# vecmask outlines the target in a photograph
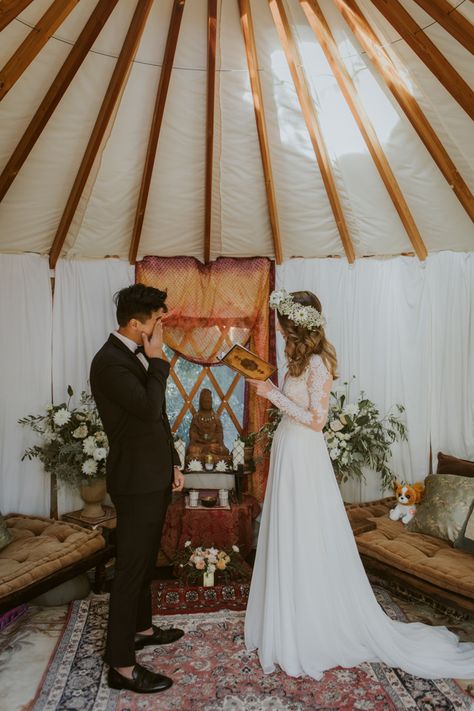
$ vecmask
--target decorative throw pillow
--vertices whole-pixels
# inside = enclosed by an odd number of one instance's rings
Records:
[[[462,459],[449,455],[445,454],[442,452],[438,452],[438,463],[437,474],[450,474],[470,477],[474,477],[474,462]]]
[[[425,490],[422,502],[418,506],[415,516],[407,525],[407,531],[422,533],[453,542],[457,539],[465,522],[474,497],[474,478],[448,474],[429,475],[425,480]]]
[[[6,547],[11,541],[13,537],[2,516],[0,512],[0,550]]]
[[[455,547],[465,550],[474,554],[474,500],[473,502],[465,522],[458,537],[454,543]]]

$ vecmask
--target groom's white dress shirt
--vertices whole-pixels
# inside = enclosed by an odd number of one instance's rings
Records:
[[[132,340],[115,330],[113,331],[113,335],[123,342],[134,354],[137,348],[137,344]],[[144,354],[138,352],[137,357],[140,361],[146,370],[148,370],[149,364]]]

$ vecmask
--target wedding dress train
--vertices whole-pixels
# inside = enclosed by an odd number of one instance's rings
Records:
[[[391,620],[378,604],[361,562],[328,454],[323,434],[309,427],[316,413],[322,425],[326,419],[331,378],[320,356],[312,356],[310,365],[300,378],[287,377],[283,393],[275,387],[268,398],[285,413],[273,439],[269,477],[262,515],[257,551],[245,621],[245,640],[248,651],[257,649],[264,673],[272,672],[277,664],[291,676],[307,675],[320,680],[325,670],[336,666],[353,667],[363,662],[382,662],[422,678],[474,678],[474,644],[459,642],[457,636],[444,627],[433,627],[420,623],[405,623]]]

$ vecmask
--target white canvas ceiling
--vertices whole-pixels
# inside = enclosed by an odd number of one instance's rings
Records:
[[[208,0],[186,0],[180,29],[137,256],[153,255],[190,255],[203,259],[206,158],[207,26]],[[0,204],[0,252],[49,252],[135,8],[137,0],[120,0]],[[174,0],[154,1],[128,79],[105,136],[65,240],[61,256],[87,258],[128,257],[153,111]],[[275,255],[249,74],[237,0],[218,1],[211,238],[210,257]],[[341,238],[318,165],[285,56],[267,0],[251,0],[252,11],[283,257],[345,255]],[[285,0],[285,7],[317,113],[342,207],[356,255],[390,255],[413,252],[413,247],[324,54],[297,0]],[[333,0],[320,0],[320,5],[427,250],[474,250],[474,230],[467,212],[342,17]],[[356,1],[382,40],[405,81],[469,189],[474,188],[474,144],[471,118],[369,0]],[[0,171],[5,166],[98,0],[80,0],[0,103]],[[462,78],[472,87],[474,75],[472,55],[412,0],[401,2]],[[0,34],[0,67],[5,65],[53,0],[34,0]],[[471,1],[450,2],[472,22],[474,14]]]

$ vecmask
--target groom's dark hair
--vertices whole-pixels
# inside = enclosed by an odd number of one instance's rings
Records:
[[[138,283],[120,290],[115,294],[114,299],[116,306],[116,313],[118,324],[122,327],[126,326],[131,319],[135,318],[142,322],[146,321],[151,316],[153,311],[161,309],[165,312],[168,310],[166,304],[167,292],[155,288]]]

